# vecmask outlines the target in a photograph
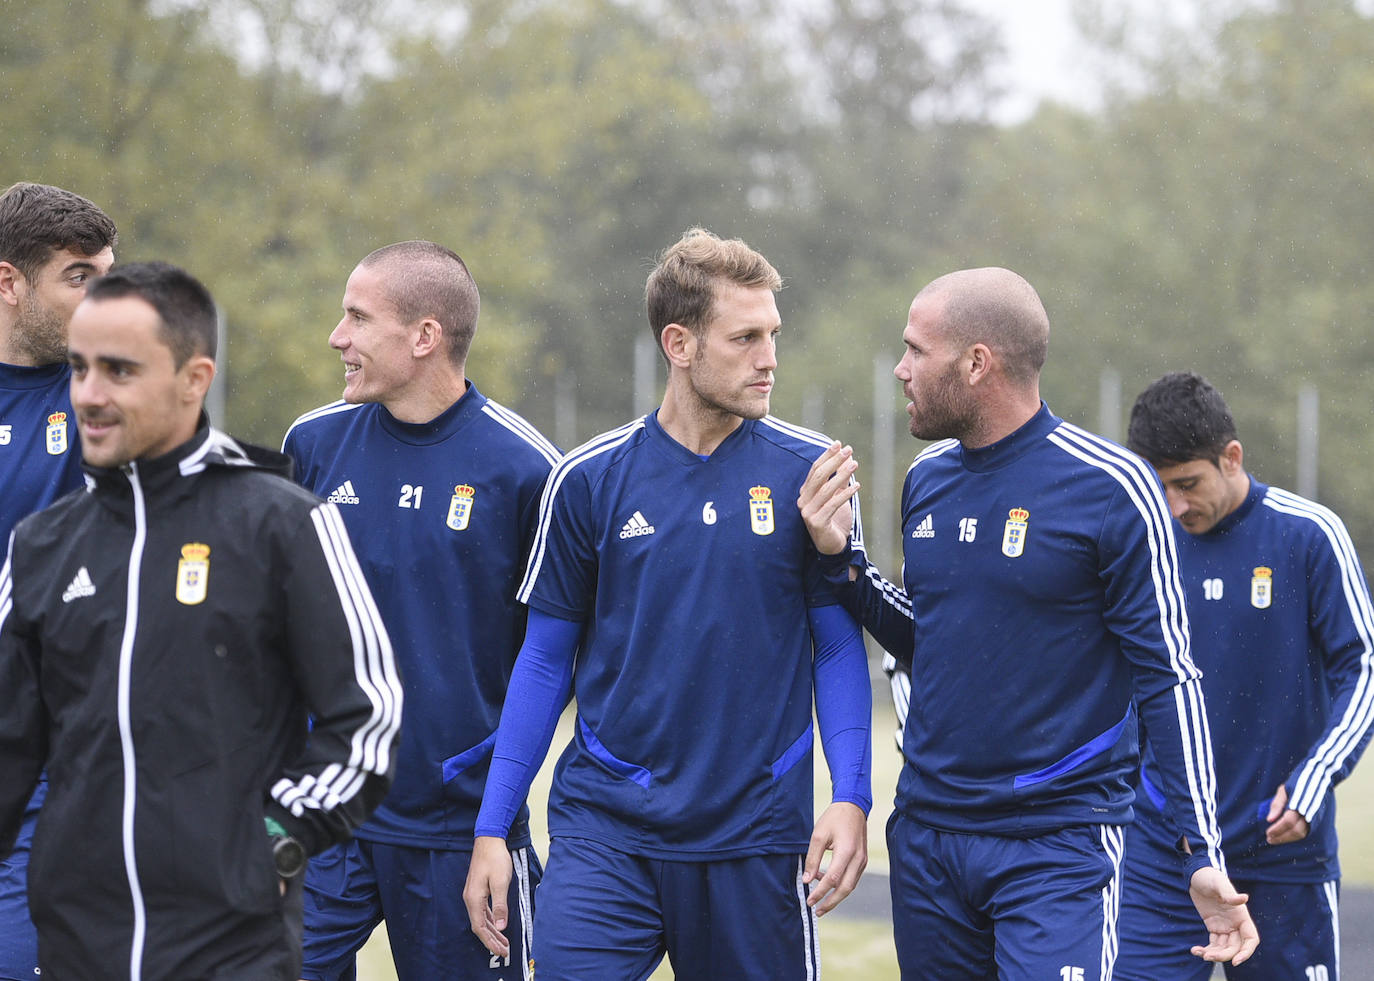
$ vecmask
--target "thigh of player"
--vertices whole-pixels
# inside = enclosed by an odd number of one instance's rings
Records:
[[[534,956],[539,981],[638,981],[648,977],[663,958],[666,948],[658,889],[660,862],[624,853],[592,840],[560,837],[551,841],[548,863],[539,890],[534,925]]]
[[[13,851],[0,865],[0,979],[12,979],[16,981],[30,981],[39,975],[36,931],[30,919],[27,898],[27,871],[30,848],[38,813],[37,808],[32,806],[25,814]]]
[[[303,905],[303,963],[302,978],[306,981],[355,981],[355,956],[383,917],[370,843],[352,839],[311,857],[305,875]]]
[[[1080,981],[1111,977],[1117,950],[1117,924],[1121,885],[1120,873],[1124,828],[1100,825],[1076,827],[1027,839],[986,838],[979,842],[978,856],[970,865],[987,877],[989,888],[986,908],[994,920],[998,977],[1004,981],[1039,981],[1046,978]]]
[[[810,887],[802,882],[804,855],[773,854],[705,862],[664,862],[660,890],[668,955],[677,978],[728,978],[740,981],[805,981],[820,974],[816,915],[806,902]]]
[[[1206,981],[1213,976],[1214,966],[1191,954],[1193,945],[1207,945],[1208,934],[1188,892],[1178,852],[1168,849],[1145,829],[1138,825],[1127,829],[1125,857],[1123,865],[1121,910],[1118,925],[1120,950],[1113,981],[1159,981],[1162,977],[1175,981]]]
[[[996,981],[993,921],[968,890],[963,874],[964,844],[972,836],[948,834],[915,821],[894,811],[887,826],[894,939],[903,981]]]
[[[429,850],[373,843],[371,849],[383,916],[399,981],[527,981],[533,975],[530,954],[535,889],[543,871],[532,847],[511,850],[513,874],[508,896],[509,921],[505,933],[511,947],[509,957],[490,954],[471,931],[462,893],[470,864],[471,852],[454,850]]]
[[[1226,965],[1228,981],[1338,981],[1338,881],[1304,884],[1260,882],[1238,879],[1235,887],[1250,896],[1248,905],[1261,938],[1260,946],[1250,960],[1239,966]]]

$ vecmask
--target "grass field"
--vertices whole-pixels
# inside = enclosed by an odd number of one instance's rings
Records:
[[[896,981],[899,977],[889,922],[854,920],[832,914],[822,919],[820,925],[823,976],[844,981]],[[1374,757],[1337,790],[1342,865],[1345,885],[1374,887]],[[885,682],[879,682],[874,691],[873,784],[875,802],[869,821],[869,871],[887,873],[888,863],[883,832],[891,808],[900,762],[893,736],[895,720]],[[561,722],[549,757],[531,789],[532,831],[541,856],[547,856],[547,836],[544,805],[551,777],[552,764],[570,737],[570,711]],[[379,929],[359,956],[357,981],[396,981],[383,929]],[[817,811],[828,802],[829,784],[823,762],[817,753]],[[674,976],[665,962],[652,977],[652,981],[666,981]]]

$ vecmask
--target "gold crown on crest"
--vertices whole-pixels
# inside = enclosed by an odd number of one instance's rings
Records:
[[[770,488],[761,485],[752,487],[749,492],[751,497],[757,502],[763,502],[769,500],[771,493]]]
[[[455,485],[455,494],[459,496],[470,498],[475,497],[475,489],[473,486],[466,484]]]
[[[47,421],[49,425],[60,423],[65,421],[67,417],[66,413],[61,411],[57,411],[48,416]]]
[[[182,546],[181,553],[183,559],[192,560],[203,560],[207,559],[211,551],[208,545],[201,543],[189,543]]]
[[[1028,510],[1021,508],[1014,508],[1009,511],[1009,517],[1012,521],[1024,523],[1028,520],[1029,514]]]

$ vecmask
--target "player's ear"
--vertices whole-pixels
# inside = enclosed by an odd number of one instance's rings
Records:
[[[184,404],[193,405],[199,409],[207,394],[216,372],[215,360],[204,354],[196,354],[191,356],[179,371],[181,398]]]
[[[677,323],[670,323],[661,331],[660,340],[664,352],[670,364],[682,368],[689,367],[696,353],[697,337],[691,330]]]
[[[966,356],[968,360],[967,377],[969,384],[974,385],[985,379],[992,367],[992,353],[986,345],[980,342],[975,344],[967,351]]]
[[[18,290],[19,283],[23,282],[25,278],[14,265],[6,261],[0,261],[0,301],[11,306],[17,306],[19,301]]]
[[[411,352],[417,357],[423,357],[428,356],[441,347],[444,340],[444,332],[441,324],[433,318],[426,318],[421,321]]]
[[[1243,447],[1239,441],[1232,439],[1223,450],[1219,462],[1220,468],[1225,476],[1231,477],[1243,469]]]

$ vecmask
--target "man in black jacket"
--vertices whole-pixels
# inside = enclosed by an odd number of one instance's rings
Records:
[[[30,790],[46,762],[50,787],[31,854],[29,894],[43,972],[61,978],[296,979],[300,965],[300,874],[306,856],[349,836],[381,800],[390,784],[402,695],[388,640],[336,509],[287,481],[284,456],[240,443],[209,427],[201,405],[214,373],[215,311],[206,288],[180,269],[152,262],[122,267],[94,283],[70,322],[69,361],[87,485],[16,527],[0,582],[0,855],[9,850]]]

